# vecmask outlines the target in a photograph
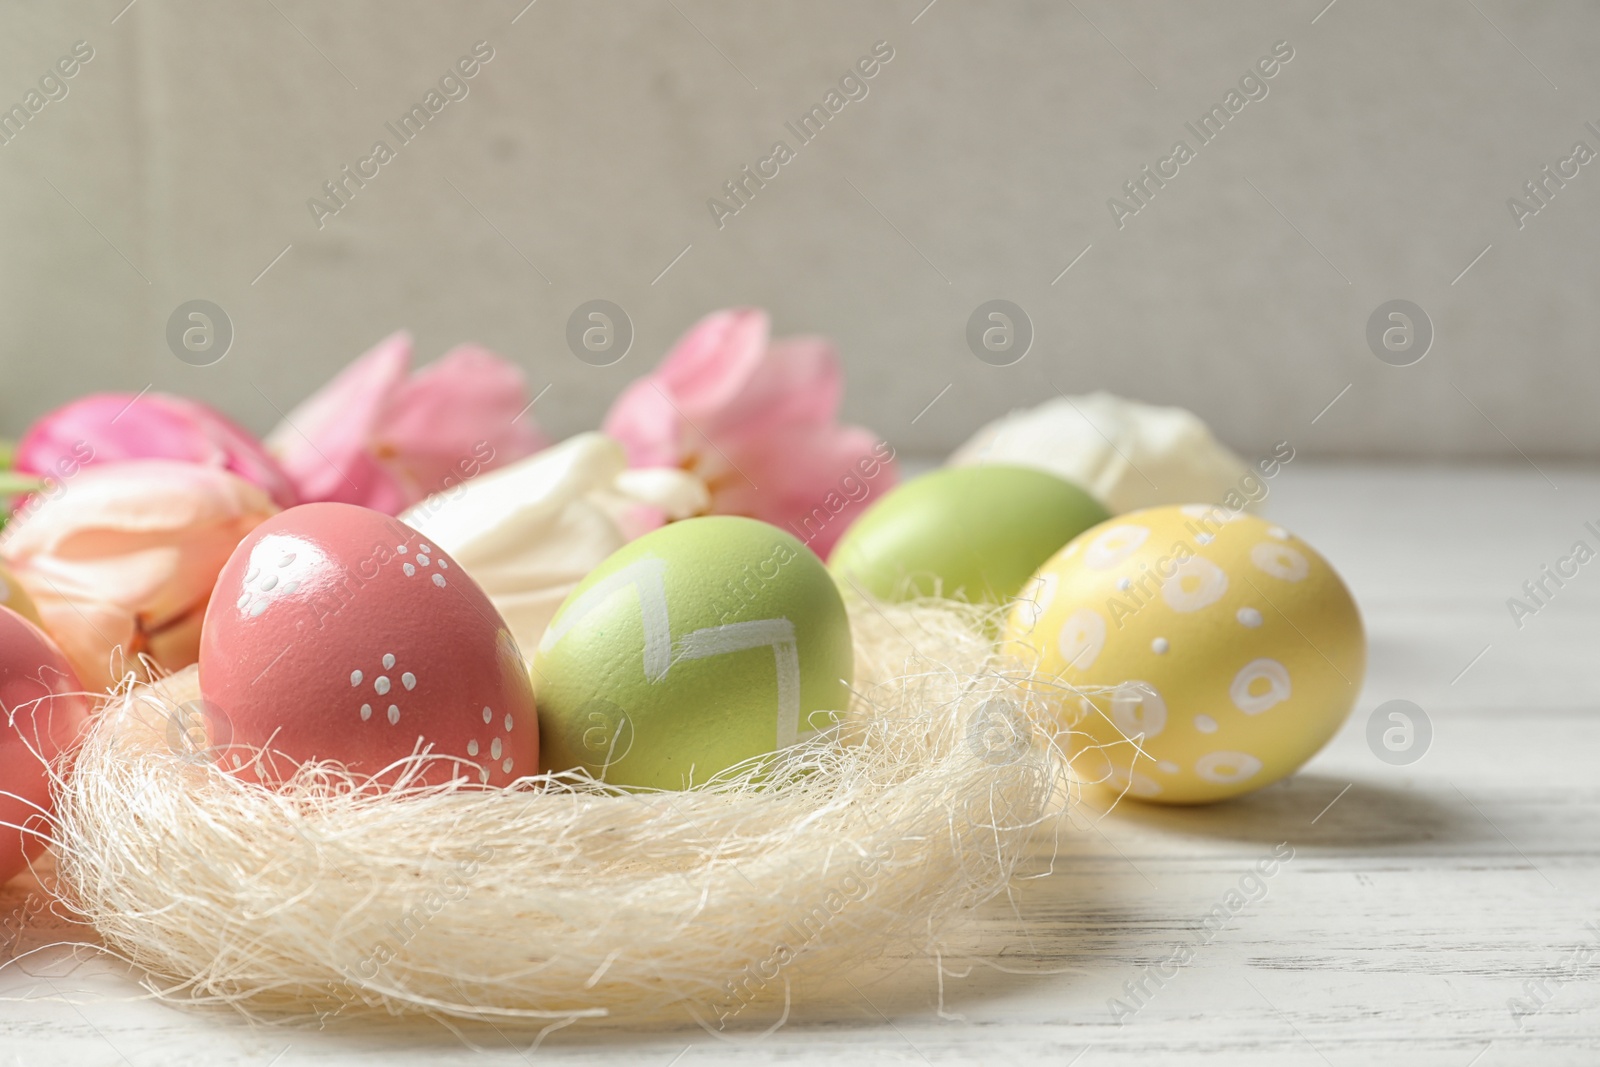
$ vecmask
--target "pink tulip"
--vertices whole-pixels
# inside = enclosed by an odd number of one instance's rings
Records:
[[[412,339],[402,330],[380,342],[291,412],[266,440],[304,500],[354,503],[394,515],[423,498],[482,472],[529,455],[548,444],[525,412],[529,401],[524,373],[504,358],[476,345],[460,345],[423,370],[411,375]]]
[[[714,312],[695,325],[678,342],[653,373],[632,383],[614,403],[604,423],[605,432],[622,442],[634,467],[672,466],[687,469],[707,483],[713,512],[750,516],[784,527],[824,555],[868,502],[889,489],[897,480],[893,449],[865,429],[837,424],[843,379],[834,345],[821,337],[794,337],[769,341],[770,319],[760,308]]]
[[[280,508],[292,506],[299,501],[285,473],[255,438],[211,407],[186,398],[158,393],[133,394],[101,393],[84,396],[36,420],[16,446],[14,469],[58,480],[68,479],[85,465],[135,459],[163,459],[187,461],[232,472],[264,489]]]
[[[0,556],[36,605],[47,632],[58,643],[87,687],[102,688],[119,680],[125,668],[135,669],[133,658],[144,653],[170,671],[197,661],[201,620],[219,572],[240,540],[278,509],[260,488],[226,471],[198,464],[149,459],[88,467],[0,534]]]

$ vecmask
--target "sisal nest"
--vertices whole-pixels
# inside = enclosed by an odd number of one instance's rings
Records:
[[[1005,890],[1033,828],[1058,813],[1067,789],[1066,767],[1035,679],[995,654],[979,610],[941,600],[904,605],[851,604],[858,677],[848,725],[687,792],[624,792],[572,775],[529,778],[504,791],[442,786],[377,795],[331,766],[308,768],[278,792],[241,782],[172,740],[175,710],[199,695],[194,670],[122,693],[101,715],[58,799],[56,845],[63,899],[98,930],[108,951],[144,969],[148,987],[161,999],[232,1006],[257,1019],[295,1020],[380,1013],[548,1026],[602,1016],[625,1023],[683,1013],[718,1029],[752,1002],[787,1008],[793,977],[842,974],[851,964],[897,946],[934,952],[949,919]]]

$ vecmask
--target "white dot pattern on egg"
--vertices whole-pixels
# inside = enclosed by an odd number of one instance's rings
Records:
[[[1084,553],[1085,565],[1096,570],[1109,570],[1125,560],[1141,547],[1151,534],[1149,529],[1139,525],[1117,524],[1097,534],[1090,542]]]
[[[317,571],[325,562],[318,547],[300,538],[286,535],[273,535],[264,538],[252,548],[242,591],[236,602],[238,609],[253,618],[301,591],[310,575]]]
[[[388,674],[379,674],[372,680],[372,690],[379,697],[389,696],[395,688],[395,683]],[[409,670],[399,675],[399,684],[407,692],[413,691],[419,683],[416,675]],[[400,664],[395,653],[385,653],[378,659],[382,670],[391,671]],[[386,718],[391,725],[397,724],[402,712],[398,703],[389,703],[386,709]],[[361,668],[351,669],[349,679],[352,687],[360,686],[367,676]],[[362,721],[370,721],[374,707],[369,703],[361,703],[359,710]]]
[[[1264,764],[1260,759],[1248,753],[1232,751],[1214,751],[1199,758],[1195,764],[1195,773],[1205,780],[1221,784],[1234,784],[1248,780],[1259,772]]]
[[[1235,706],[1247,715],[1257,715],[1288,699],[1292,692],[1290,676],[1286,666],[1271,658],[1261,658],[1252,661],[1241,668],[1230,687],[1230,696]]]
[[[1227,591],[1229,584],[1226,573],[1214,563],[1202,556],[1194,556],[1175,565],[1172,576],[1162,583],[1161,590],[1163,599],[1173,610],[1186,613],[1199,611],[1220,599]]]
[[[1309,562],[1304,555],[1288,545],[1263,542],[1251,548],[1250,557],[1259,569],[1272,576],[1290,582],[1301,582],[1308,574],[1310,569]]]
[[[1093,665],[1106,640],[1106,627],[1104,619],[1092,609],[1080,609],[1066,619],[1060,630],[1059,646],[1061,655],[1069,668],[1085,671]]]
[[[1182,803],[1220,799],[1261,787],[1290,773],[1331,737],[1350,710],[1365,670],[1365,645],[1358,611],[1333,569],[1303,541],[1255,516],[1212,505],[1155,508],[1129,513],[1082,535],[1040,569],[1035,586],[1054,580],[1050,604],[1027,613],[1015,604],[1005,632],[1009,650],[1040,655],[1042,673],[1098,693],[1081,697],[1082,713],[1071,719],[1110,760],[1114,778],[1129,794]],[[1160,778],[1159,792],[1144,791],[1140,769]]]
[[[1111,697],[1112,719],[1125,736],[1133,738],[1142,736],[1147,739],[1161,734],[1165,729],[1167,718],[1167,708],[1159,693],[1148,682],[1132,681],[1118,687]]]

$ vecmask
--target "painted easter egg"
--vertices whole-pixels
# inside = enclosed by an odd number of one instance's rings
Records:
[[[66,658],[41,629],[8,607],[0,607],[0,885],[21,872],[42,850],[52,803],[47,765],[74,742],[93,707]]]
[[[0,607],[9,608],[37,626],[42,626],[42,622],[34,603],[19,583],[6,568],[0,565]]]
[[[498,786],[537,772],[537,720],[525,662],[501,617],[478,586],[445,554],[401,521],[373,510],[341,503],[312,503],[285,510],[264,522],[242,541],[223,568],[204,618],[199,665],[200,685],[211,730],[228,734],[211,742],[223,768],[253,779],[280,780],[309,760],[335,760],[356,773],[392,780],[391,765],[424,748],[459,762],[430,762],[421,780],[432,783],[458,777]],[[252,769],[254,753],[269,749],[271,755]]]
[[[854,664],[850,627],[838,590],[821,561],[802,543],[776,527],[744,517],[709,516],[672,523],[641,537],[608,557],[569,594],[542,638],[534,663],[545,766],[552,771],[582,768],[615,785],[677,789],[704,782],[735,763],[775,751],[831,725],[847,705]]]
[[[1063,699],[1062,713],[1082,735],[1075,764],[1083,776],[1140,799],[1180,804],[1219,800],[1259,788],[1294,772],[1334,735],[1356,701],[1365,674],[1366,646],[1359,610],[1336,571],[1306,543],[1268,520],[1211,505],[1184,505],[1128,512],[1079,536],[1047,562],[1008,615],[1007,650],[1037,659],[1043,674],[1077,687],[1109,687],[1106,692]]]
[[[1002,603],[1015,595],[1043,562],[1075,536],[1110,516],[1103,506],[1082,489],[1043,471],[1013,466],[985,465],[935,470],[900,485],[877,501],[852,525],[830,555],[829,566],[842,583],[890,601],[937,594],[975,602]]]

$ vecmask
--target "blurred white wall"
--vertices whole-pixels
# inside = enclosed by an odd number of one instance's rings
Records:
[[[340,365],[396,327],[412,328],[424,358],[471,338],[515,358],[546,393],[535,413],[557,435],[594,425],[612,396],[705,310],[743,302],[771,307],[779,330],[827,332],[840,342],[848,374],[847,412],[911,453],[940,454],[1008,408],[1099,387],[1196,410],[1246,453],[1286,438],[1307,455],[1592,457],[1600,448],[1596,222],[1600,220],[1600,163],[1582,166],[1520,225],[1506,202],[1584,143],[1600,152],[1600,5],[1506,0],[1110,2],[628,0],[446,3],[150,0],[9,1],[0,11],[0,108],[18,104],[82,40],[94,55],[0,150],[0,434],[17,434],[39,411],[92,388],[175,390],[209,399],[260,431]],[[174,307],[197,297],[221,305],[234,323],[232,350],[214,366],[189,366],[169,352],[164,329]],[[621,305],[637,333],[628,357],[604,369],[579,361],[564,341],[569,313],[594,297]],[[1402,368],[1379,362],[1365,340],[1369,315],[1391,298],[1420,304],[1437,334],[1422,361]],[[1020,363],[992,367],[968,351],[968,315],[994,297],[1024,308],[1036,338]],[[494,54],[409,145],[386,130],[481,40]],[[882,40],[894,54],[808,145],[787,130]],[[1208,145],[1187,131],[1281,40],[1294,53]],[[796,155],[720,229],[706,202],[782,139]],[[337,214],[317,222],[306,202],[384,138],[397,152]],[[1120,229],[1107,202],[1184,138],[1198,151]]]

